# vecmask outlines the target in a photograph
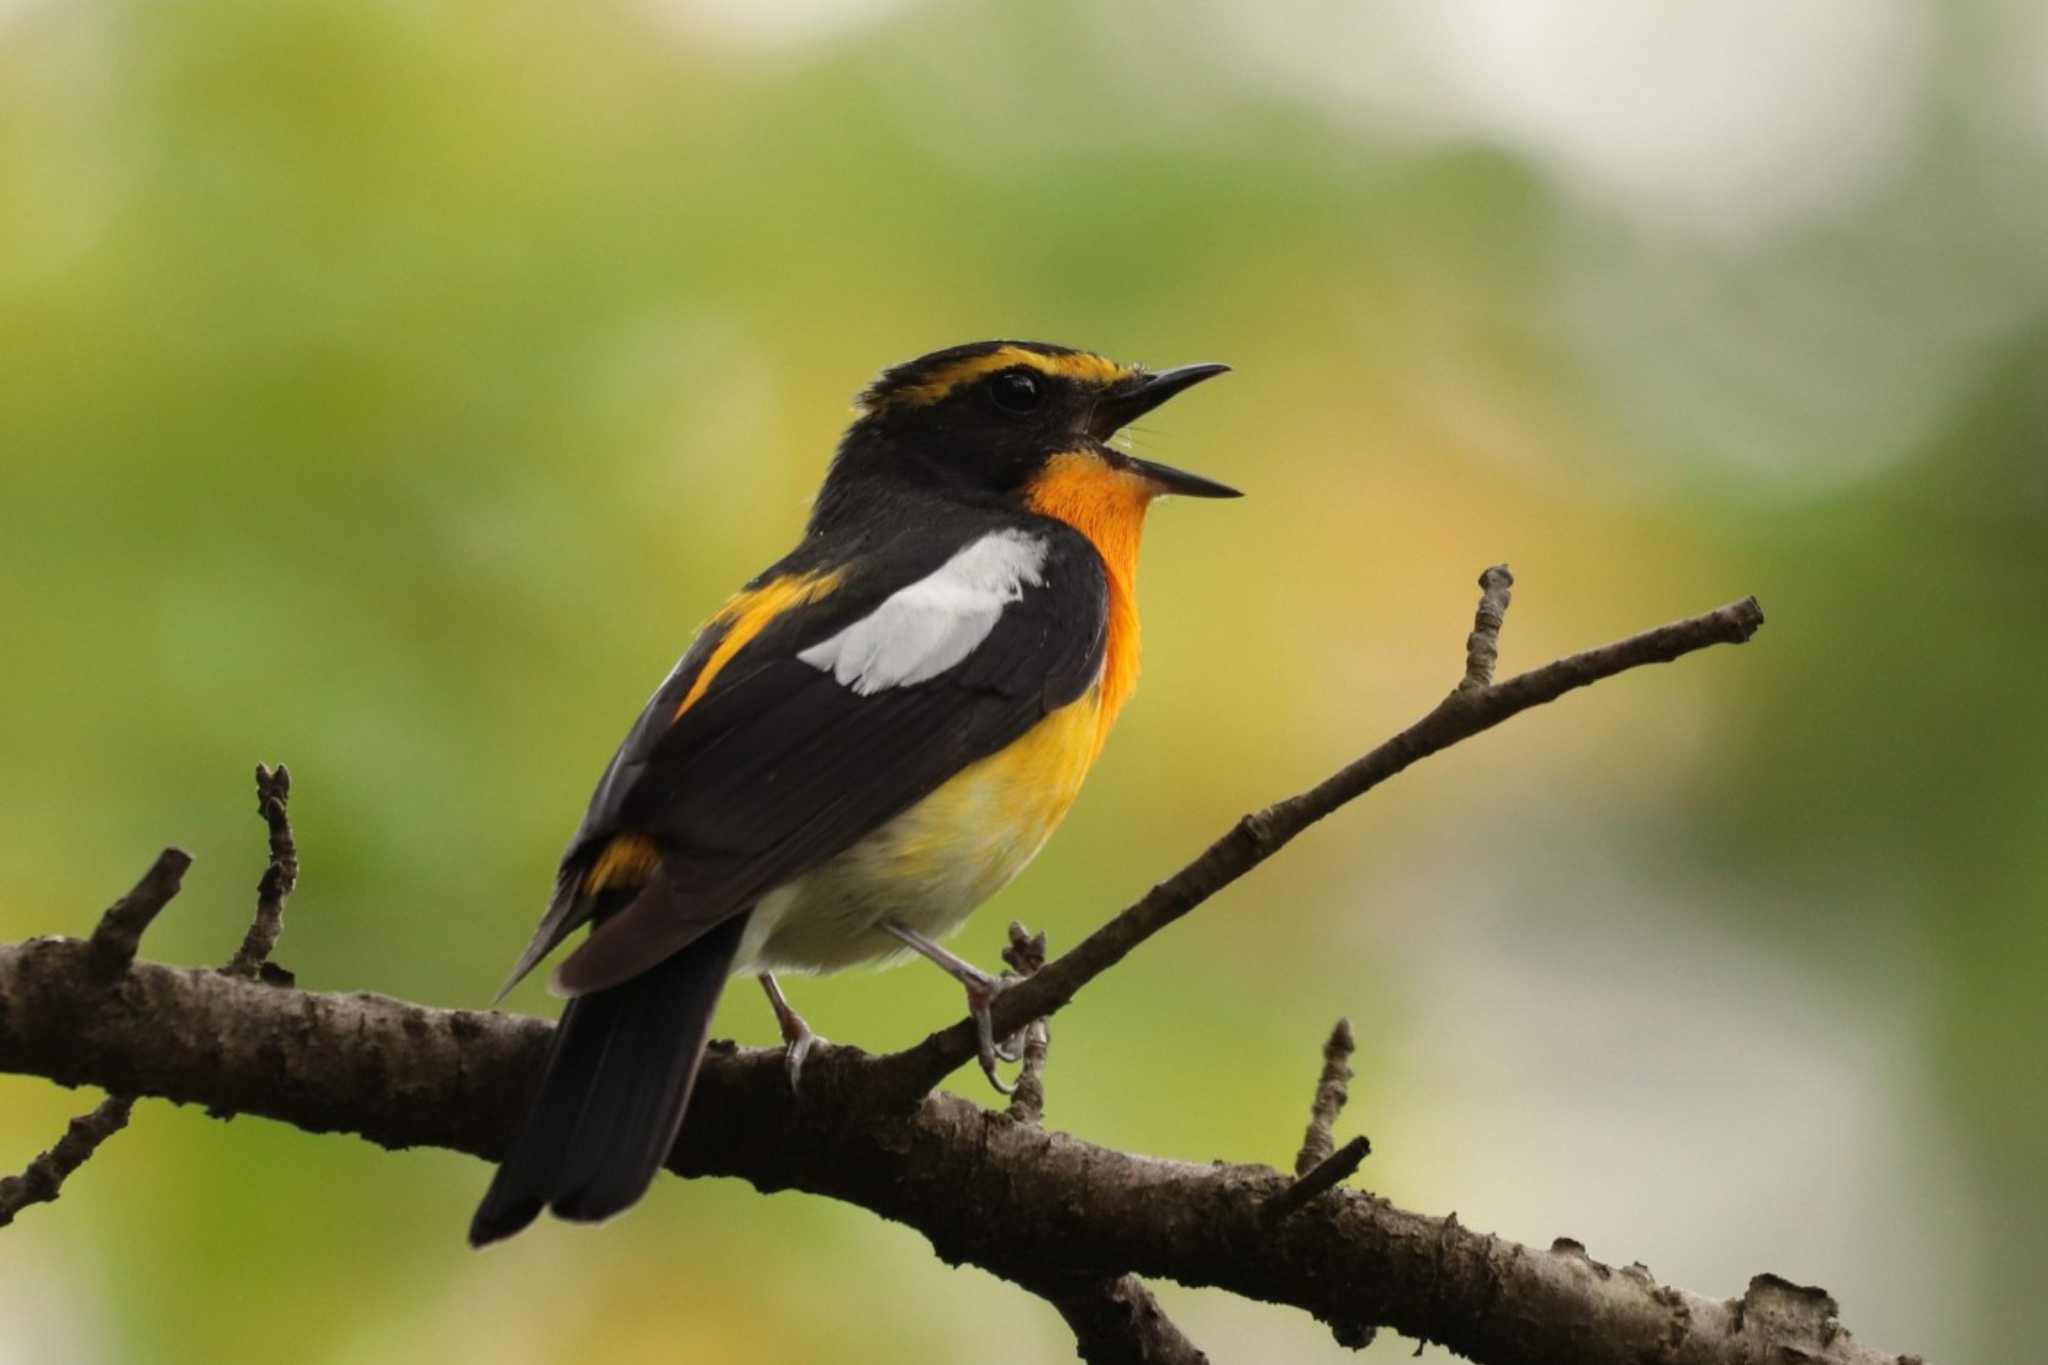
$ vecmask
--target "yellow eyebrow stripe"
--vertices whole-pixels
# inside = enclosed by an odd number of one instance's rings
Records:
[[[714,617],[712,624],[726,624],[726,631],[674,713],[672,720],[678,720],[703,696],[724,666],[765,628],[784,613],[825,598],[841,584],[842,572],[836,571],[793,575],[775,580],[733,596]]]
[[[1107,385],[1129,377],[1136,371],[1099,355],[1081,351],[1063,355],[1045,354],[1017,346],[1004,346],[990,353],[965,359],[944,367],[924,381],[890,394],[888,402],[923,407],[939,401],[961,386],[1002,370],[1023,365],[1049,375],[1095,385]]]

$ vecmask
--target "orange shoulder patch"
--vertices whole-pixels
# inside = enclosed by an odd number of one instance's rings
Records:
[[[614,884],[638,884],[646,881],[660,862],[659,850],[650,838],[637,834],[623,834],[613,838],[599,855],[584,878],[583,889],[586,894],[594,894]]]
[[[711,625],[723,625],[726,630],[671,718],[678,719],[702,697],[725,665],[777,618],[794,609],[823,599],[838,587],[844,575],[836,571],[786,576],[737,594],[727,602],[713,618]]]

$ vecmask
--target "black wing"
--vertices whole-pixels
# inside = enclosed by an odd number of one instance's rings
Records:
[[[722,618],[701,636],[650,702],[605,774],[563,866],[557,896],[513,980],[587,918],[601,919],[600,929],[557,973],[561,988],[578,995],[621,982],[653,966],[776,887],[843,850],[944,783],[961,768],[1004,747],[1053,710],[1078,698],[1098,675],[1106,647],[1107,585],[1100,559],[1085,538],[1061,524],[1034,518],[1010,527],[1045,543],[1038,583],[1021,586],[966,658],[929,679],[863,694],[798,655],[868,616],[899,590],[935,572],[959,550],[1004,525],[984,514],[970,519],[939,519],[881,546],[811,542],[752,584],[754,593],[805,576],[837,575],[832,591],[781,610],[736,651],[719,654],[740,622]],[[650,840],[660,863],[630,885],[589,888],[590,869],[621,836]],[[709,666],[711,680],[685,707]]]

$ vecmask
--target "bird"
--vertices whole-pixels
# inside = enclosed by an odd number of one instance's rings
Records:
[[[549,906],[504,988],[508,991],[585,924],[591,931],[552,971],[552,988],[566,999],[536,1096],[473,1217],[468,1241],[479,1247],[516,1234],[547,1208],[566,1221],[600,1222],[639,1201],[679,1134],[716,1005],[729,978],[756,974],[777,1017],[792,1086],[816,1038],[775,977],[927,957],[965,986],[983,1071],[1002,1090],[989,1006],[1004,985],[939,942],[1029,863],[1064,818],[1136,683],[1140,655],[1136,573],[1146,510],[1158,496],[1240,497],[1233,487],[1123,451],[1111,439],[1135,419],[1229,366],[1204,363],[1154,371],[1042,341],[992,340],[942,349],[885,370],[859,394],[796,548],[749,582],[714,614],[646,704],[604,772],[563,858]]]

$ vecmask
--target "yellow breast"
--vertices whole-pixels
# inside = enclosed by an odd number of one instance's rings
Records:
[[[1042,848],[1072,805],[1100,747],[1100,687],[1049,715],[1011,745],[973,764],[854,846],[762,901],[741,952],[743,969],[831,971],[855,963],[899,956],[902,944],[874,928],[884,918],[895,918],[928,937],[943,937],[1016,876]]]
[[[979,901],[995,893],[1027,865],[1066,816],[1099,750],[1101,695],[1099,687],[1051,714],[1006,748],[967,767],[906,814],[906,852],[914,862],[936,865],[954,861],[965,848]]]

